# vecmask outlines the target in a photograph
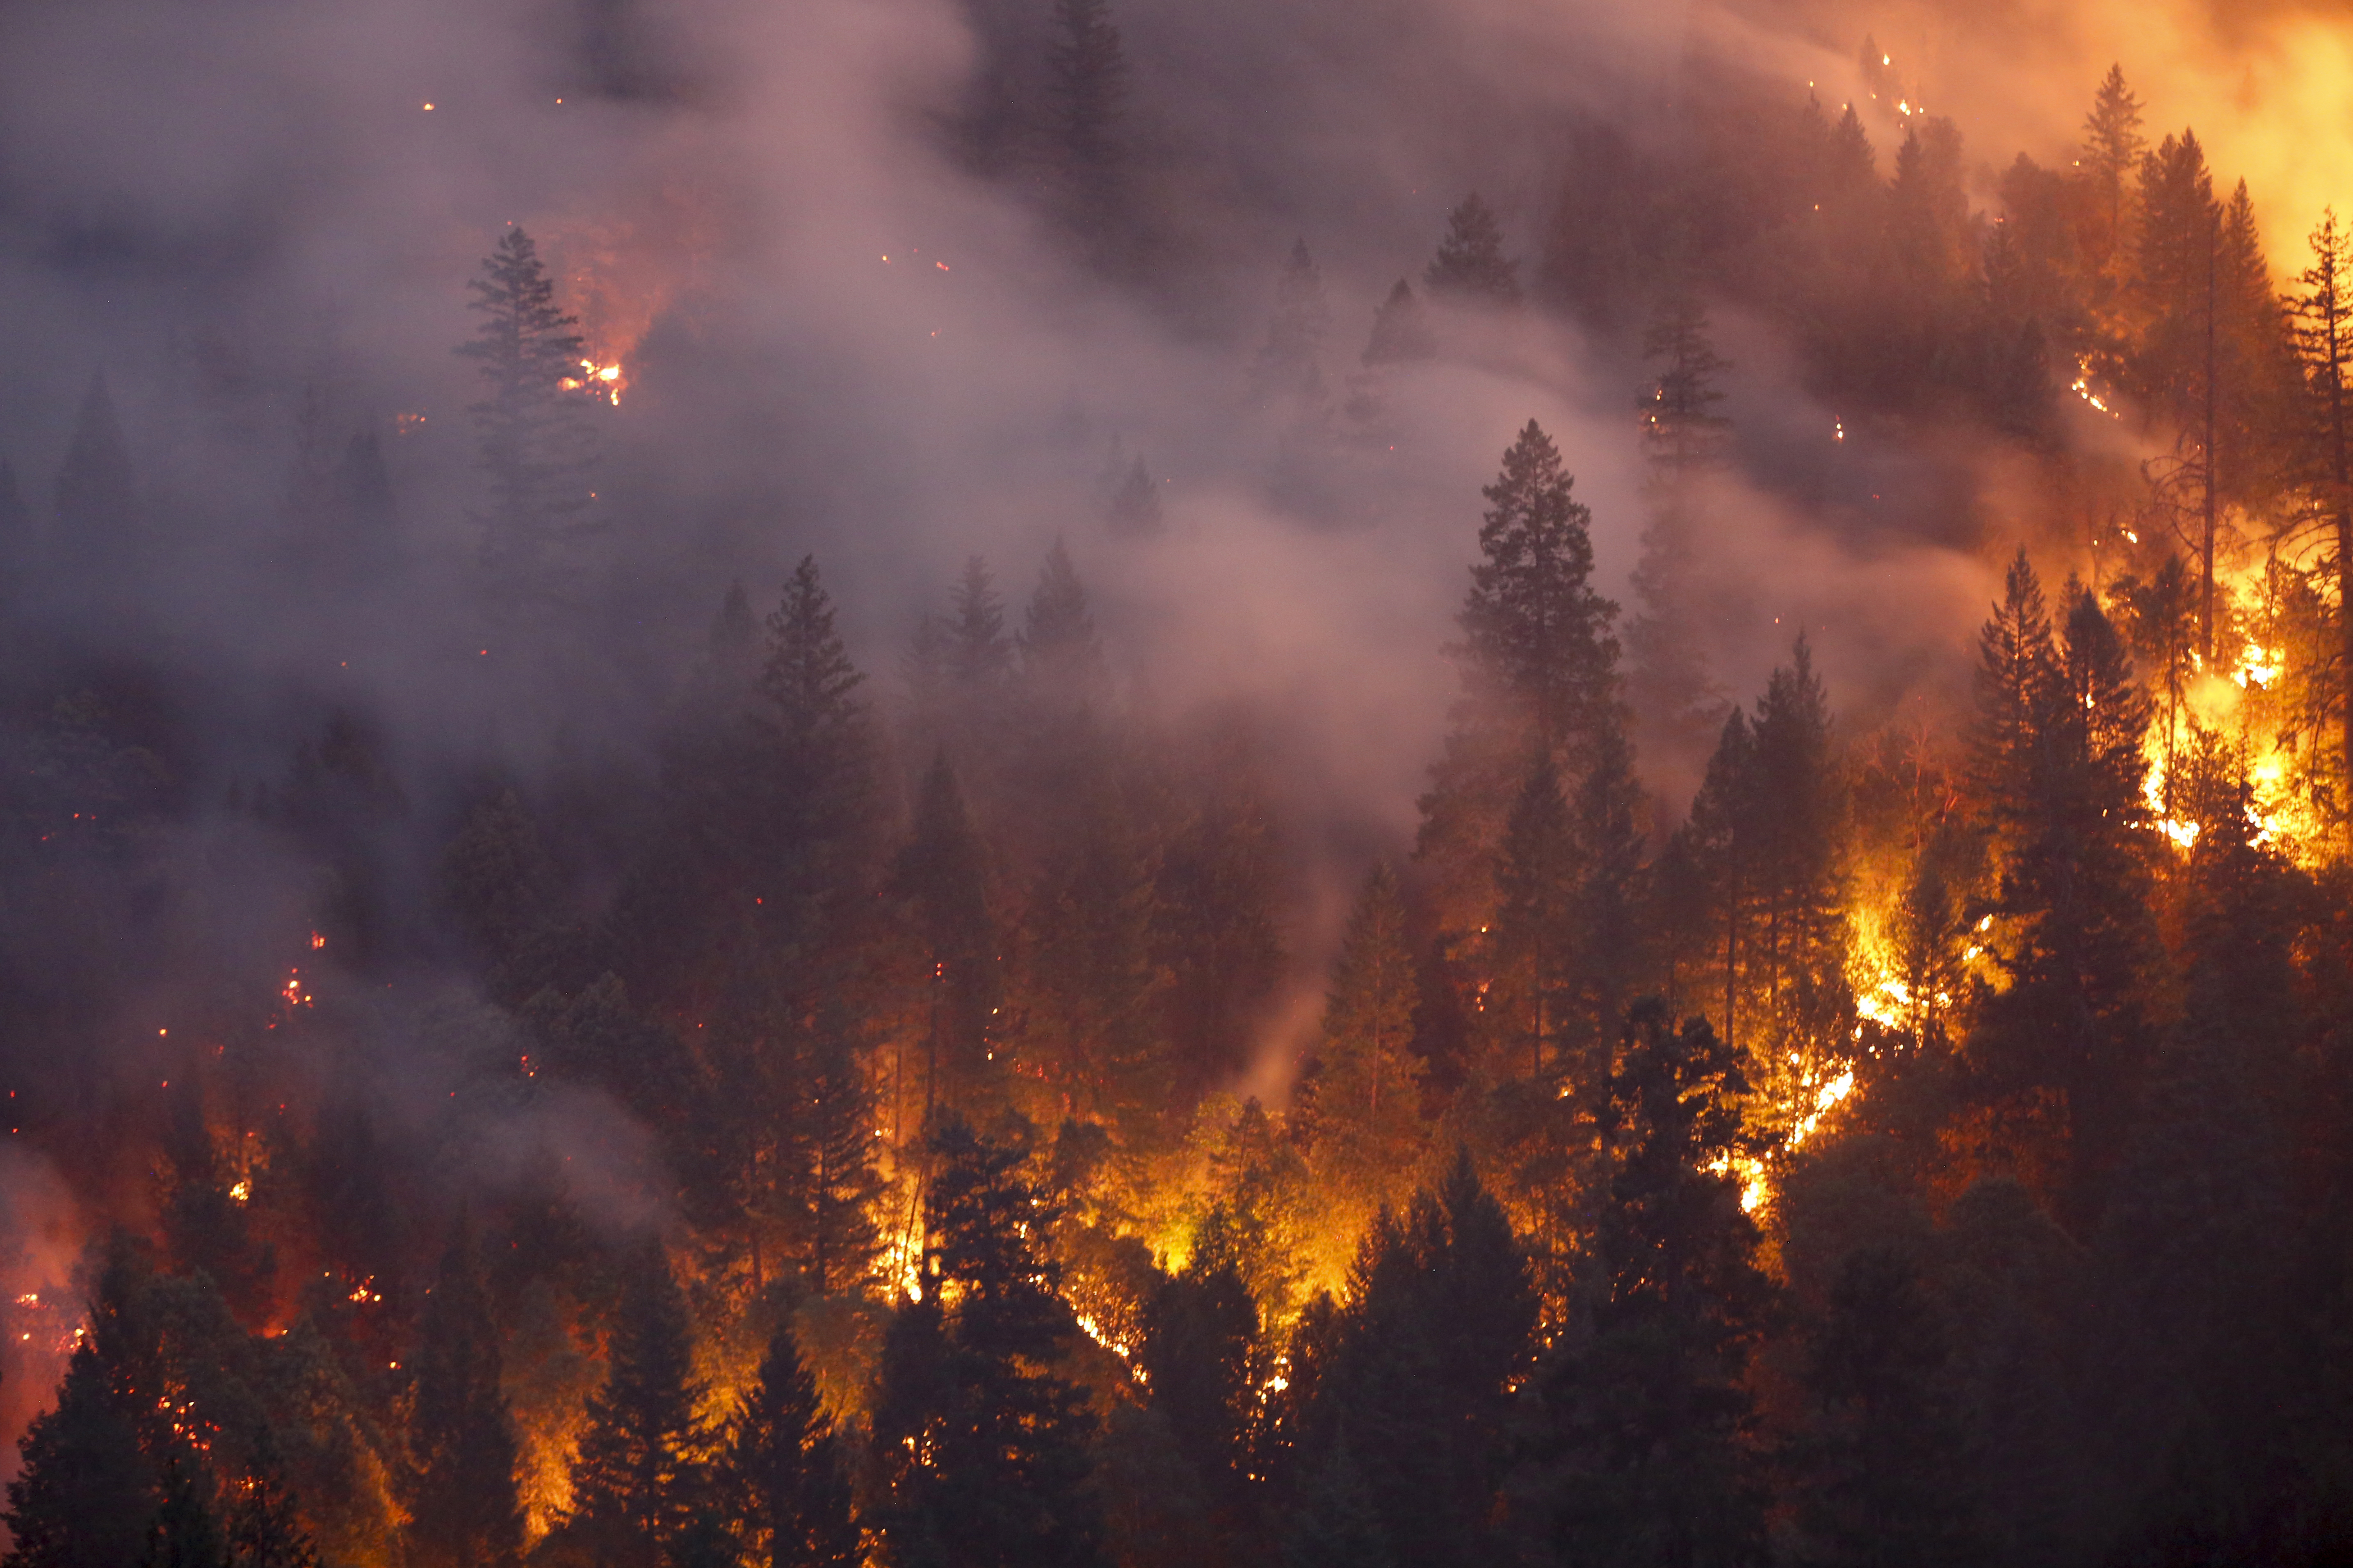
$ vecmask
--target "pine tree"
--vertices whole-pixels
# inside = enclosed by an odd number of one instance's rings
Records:
[[[2038,583],[2021,551],[2009,574],[2005,598],[1982,635],[1972,791],[1993,836],[2000,880],[1985,949],[2009,979],[2008,989],[1986,999],[1968,1048],[1995,1092],[2045,1086],[2064,1096],[2077,1202],[2088,1202],[2094,1182],[2115,1156],[2122,1112],[2145,1047],[2143,997],[2154,953],[2143,783],[2149,701],[2135,681],[2121,640],[2090,593],[2070,583],[2064,635],[2054,642]]]
[[[131,586],[139,581],[143,569],[142,524],[130,458],[111,394],[102,374],[94,376],[78,411],[67,454],[57,476],[54,558],[81,601],[108,613],[119,611]]]
[[[1089,608],[1086,592],[1064,543],[1058,536],[1049,552],[1026,613],[1024,628],[1018,637],[1022,682],[1032,703],[1052,713],[1101,704],[1108,694],[1108,672]]]
[[[1498,899],[1491,936],[1495,983],[1487,994],[1486,1009],[1498,1037],[1498,1078],[1525,1074],[1536,1081],[1559,1069],[1558,1037],[1566,1026],[1567,971],[1571,957],[1569,926],[1576,876],[1568,807],[1549,752],[1536,753],[1504,826],[1496,858],[1495,881]]]
[[[929,1193],[922,1300],[899,1307],[886,1345],[874,1410],[875,1455],[881,1473],[877,1521],[886,1560],[896,1568],[1087,1568],[1102,1561],[1086,1445],[1094,1424],[1078,1388],[1049,1369],[1076,1326],[1058,1291],[1060,1268],[1041,1250],[1043,1218],[1036,1191],[1022,1174],[1020,1151],[986,1142],[952,1118],[934,1134],[934,1176]]]
[[[1426,286],[1432,294],[1472,303],[1506,306],[1517,303],[1520,298],[1516,262],[1504,258],[1502,229],[1496,216],[1476,192],[1472,193],[1450,214],[1448,229],[1425,273]]]
[[[1478,536],[1483,560],[1472,569],[1472,586],[1459,620],[1465,635],[1456,657],[1465,665],[1466,682],[1509,705],[1538,747],[1551,749],[1594,731],[1613,716],[1617,646],[1607,628],[1618,607],[1593,592],[1589,509],[1572,500],[1572,483],[1549,437],[1532,420],[1504,456],[1502,474],[1481,492],[1491,503]]]
[[[910,839],[897,856],[888,890],[906,903],[908,930],[921,963],[923,977],[924,1119],[935,1104],[969,1107],[997,1078],[993,1063],[1004,989],[999,937],[989,907],[982,846],[965,813],[955,773],[944,751],[936,755],[920,787]]]
[[[1125,124],[1130,74],[1118,28],[1112,20],[1107,0],[1055,0],[1048,59],[1050,93],[1048,122],[1069,216],[1082,236],[1102,247],[1124,205],[1126,169]]]
[[[1595,1247],[1599,1279],[1587,1331],[1564,1337],[1539,1383],[1549,1427],[1536,1450],[1550,1486],[1552,1545],[1561,1561],[1679,1568],[1763,1561],[1764,1498],[1746,1451],[1754,1417],[1744,1376],[1772,1290],[1755,1260],[1759,1239],[1729,1162],[1746,1151],[1739,1102],[1747,1091],[1735,1053],[1696,1017],[1676,1029],[1654,1000],[1630,1015],[1620,1065],[1609,1079],[1603,1118],[1613,1169]]]
[[[228,1568],[319,1568],[319,1556],[286,1483],[279,1460],[277,1444],[269,1426],[261,1428],[248,1472],[233,1489],[225,1520]]]
[[[1251,370],[1250,389],[1256,401],[1279,412],[1294,426],[1320,421],[1328,411],[1328,399],[1320,362],[1331,316],[1318,269],[1303,238],[1295,242],[1277,286],[1275,310]]]
[[[858,1568],[866,1561],[860,1531],[852,1514],[850,1485],[842,1442],[821,1407],[814,1377],[802,1359],[787,1317],[779,1315],[754,1382],[733,1416],[726,1454],[726,1487],[754,1561],[769,1568]]]
[[[857,1047],[855,1022],[839,999],[822,1003],[799,1042],[792,1142],[797,1169],[786,1190],[795,1201],[789,1226],[790,1241],[808,1288],[820,1294],[854,1290],[871,1275],[882,1246],[873,1210],[884,1186],[877,1164],[873,1092]]]
[[[471,1228],[462,1219],[444,1255],[422,1316],[408,1438],[414,1470],[407,1498],[411,1521],[406,1540],[409,1560],[419,1568],[512,1568],[521,1561],[524,1529],[516,1484],[517,1439],[501,1385],[501,1334],[492,1321]]]
[[[1250,1377],[1259,1334],[1259,1314],[1233,1256],[1221,1248],[1199,1248],[1182,1270],[1159,1281],[1146,1303],[1138,1363],[1146,1378],[1154,1407],[1165,1415],[1183,1459],[1192,1468],[1223,1530],[1239,1536],[1247,1522],[1250,1424],[1255,1406]]]
[[[659,1242],[647,1242],[632,1260],[613,1328],[606,1384],[589,1400],[573,1472],[574,1501],[570,1527],[599,1563],[617,1568],[653,1568],[692,1522],[705,1501],[703,1466],[707,1435],[697,1413],[702,1392],[694,1377],[686,1307]]]
[[[1436,345],[1423,308],[1406,279],[1399,279],[1376,311],[1368,338],[1359,358],[1367,369],[1427,360],[1435,354]]]
[[[1751,726],[1754,746],[1747,775],[1754,852],[1744,857],[1757,907],[1749,958],[1752,984],[1761,984],[1757,1024],[1750,1036],[1751,1085],[1786,1113],[1803,1114],[1819,1086],[1833,1075],[1851,1047],[1855,1005],[1844,981],[1846,945],[1839,872],[1841,803],[1827,698],[1812,667],[1810,647],[1802,633],[1794,646],[1792,663],[1775,671]]]
[[[162,1500],[151,1524],[142,1568],[227,1568],[229,1559],[222,1527],[206,1494],[211,1489],[192,1463],[176,1453],[164,1460]]]
[[[2089,222],[2082,247],[2094,281],[2091,304],[2095,319],[2107,323],[2112,333],[2120,294],[2129,272],[2129,242],[2134,216],[2134,175],[2138,171],[2145,146],[2140,102],[2126,85],[2119,64],[2113,64],[2098,89],[2084,127],[2084,139],[2077,166],[2091,195]]]
[[[9,1568],[129,1568],[141,1562],[160,1500],[155,1474],[141,1450],[137,1428],[122,1408],[109,1368],[91,1342],[84,1340],[72,1353],[53,1409],[35,1417],[19,1443],[22,1467],[7,1486],[8,1509],[4,1518],[13,1542],[3,1563]]]
[[[1701,482],[1718,458],[1729,421],[1713,410],[1724,396],[1715,380],[1732,366],[1715,353],[1708,337],[1705,309],[1686,286],[1664,292],[1644,333],[1645,356],[1662,362],[1657,382],[1641,405],[1649,470],[1645,487],[1651,510],[1632,581],[1642,607],[1627,627],[1630,695],[1647,738],[1670,756],[1695,757],[1723,705],[1708,673],[1695,578],[1704,521]]]
[[[522,228],[510,226],[470,285],[471,308],[483,318],[474,338],[455,352],[478,363],[485,395],[467,410],[477,425],[479,458],[489,483],[489,507],[482,516],[482,558],[493,595],[511,605],[545,602],[565,593],[569,571],[561,548],[585,531],[584,514],[591,503],[584,476],[594,457],[593,436],[586,416],[594,395],[582,385],[585,350],[576,318],[562,311],[535,245]]]
[[[1308,1377],[1292,1464],[1302,1465],[1310,1485],[1342,1463],[1359,1471],[1388,1546],[1398,1562],[1466,1565],[1492,1560],[1502,1544],[1495,1531],[1513,1395],[1532,1361],[1538,1307],[1528,1260],[1502,1210],[1479,1182],[1466,1152],[1461,1151],[1437,1191],[1419,1194],[1403,1218],[1383,1211],[1364,1243],[1350,1278],[1349,1298],[1307,1357],[1295,1341],[1293,1372]],[[1369,1534],[1358,1521],[1312,1513],[1306,1522],[1318,1533]]]
[[[1004,629],[1004,605],[983,557],[969,556],[951,595],[950,671],[965,700],[981,700],[994,695],[1013,672],[1015,648]]]
[[[1300,1094],[1302,1118],[1311,1129],[1313,1163],[1339,1193],[1373,1205],[1403,1198],[1397,1188],[1419,1163],[1425,1134],[1419,1099],[1428,1064],[1412,1048],[1419,991],[1414,957],[1407,938],[1406,913],[1395,872],[1383,861],[1368,874],[1354,906],[1335,969],[1315,1057]]]
[[[1831,1285],[1826,1312],[1810,1335],[1805,1383],[1813,1405],[1810,1423],[1794,1446],[1801,1561],[1828,1565],[1905,1563],[1946,1568],[1985,1560],[1967,1483],[1965,1434],[1948,1381],[1952,1347],[1912,1259],[1893,1250],[1863,1247],[1847,1257]]]
[[[2353,604],[2353,387],[2348,386],[2348,371],[2353,371],[2353,236],[2339,228],[2332,208],[2310,237],[2311,265],[2297,278],[2302,289],[2289,299],[2295,345],[2307,394],[2306,426],[2310,466],[2322,500],[2317,520],[2327,529],[2339,605]],[[2339,610],[2337,702],[2341,733],[2339,767],[2346,798],[2353,799],[2353,615]],[[2353,833],[2353,809],[2346,816],[2348,833]]]

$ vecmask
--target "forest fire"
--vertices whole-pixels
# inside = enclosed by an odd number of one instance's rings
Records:
[[[2014,145],[1944,61],[1742,32],[1677,14],[1670,137],[1580,43],[1577,92],[1527,82],[1592,16],[1555,7],[1505,50],[1482,16],[1401,11],[1482,47],[1422,52],[1376,27],[1312,95],[1270,95],[1218,36],[1253,18],[1164,5],[1128,48],[1106,0],[1067,0],[1019,25],[961,0],[953,46],[882,67],[897,0],[811,0],[784,47],[750,17],[617,5],[515,82],[509,38],[427,122],[396,85],[398,228],[278,171],[231,237],[109,164],[70,202],[22,172],[65,165],[38,136],[0,172],[0,250],[34,307],[0,315],[26,380],[0,411],[0,1043],[15,1086],[0,1165],[0,1391],[22,1460],[4,1510],[16,1568],[157,1562],[211,1567],[1165,1568],[1170,1563],[1941,1563],[2332,1561],[2353,1548],[2353,245],[2327,214],[2281,277],[2252,189],[2103,61],[2065,136]],[[371,287],[311,288],[311,256],[372,258]]]

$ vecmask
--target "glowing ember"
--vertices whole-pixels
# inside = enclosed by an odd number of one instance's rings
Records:
[[[239,1205],[247,1204],[251,1194],[251,1184],[249,1179],[240,1179],[229,1187],[228,1194],[232,1201]]]

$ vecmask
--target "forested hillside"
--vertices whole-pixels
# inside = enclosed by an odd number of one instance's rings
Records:
[[[585,239],[519,205],[441,285],[430,376],[406,381],[332,332],[203,325],[115,363],[99,324],[65,391],[0,406],[0,1403],[20,1440],[0,1568],[544,1568],[1617,1565],[2328,1563],[2353,1550],[2353,243],[2329,212],[2284,268],[2247,186],[2102,61],[2065,151],[1968,145],[1874,40],[1840,41],[1815,81],[1697,47],[1676,58],[1674,134],[1581,105],[1479,146],[1506,195],[1451,189],[1419,250],[1326,278],[1320,237],[1181,111],[1169,16],[1091,0],[972,0],[957,63],[904,118],[982,261],[844,238],[908,343],[972,324],[914,292],[1036,245],[1025,310],[1066,312],[1131,376],[1223,388],[1213,407],[1030,376],[1009,333],[923,373],[879,442],[775,278],[731,267],[725,203],[684,174],[655,182],[676,232]],[[202,295],[243,253],[121,234],[0,168],[0,232],[27,322],[35,275]],[[635,6],[595,6],[537,113],[748,114]],[[1408,578],[1451,609],[1344,647],[1376,720],[1343,735],[1279,632]],[[954,474],[981,443],[926,445],[938,377],[974,431],[1042,430],[1055,467]],[[844,499],[846,468],[967,503],[971,523],[919,532]],[[1241,492],[1282,521],[1279,549],[1229,522]],[[1356,218],[1340,244],[1358,258],[1404,217]],[[617,304],[654,253],[671,282]],[[1207,654],[1201,626],[1269,627]]]

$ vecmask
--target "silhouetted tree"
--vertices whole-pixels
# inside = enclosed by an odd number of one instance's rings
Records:
[[[1448,229],[1425,273],[1426,285],[1433,295],[1493,305],[1509,305],[1518,302],[1517,262],[1504,258],[1502,227],[1493,211],[1474,191],[1450,214]]]
[[[481,514],[483,563],[492,595],[510,605],[547,600],[566,591],[570,566],[561,552],[585,531],[584,514],[591,504],[584,476],[595,454],[586,415],[594,395],[584,386],[584,344],[575,318],[563,311],[534,244],[521,227],[510,226],[470,285],[471,308],[482,317],[474,338],[455,352],[478,363],[485,395],[468,409],[476,425],[480,459],[489,485],[489,508]]]

